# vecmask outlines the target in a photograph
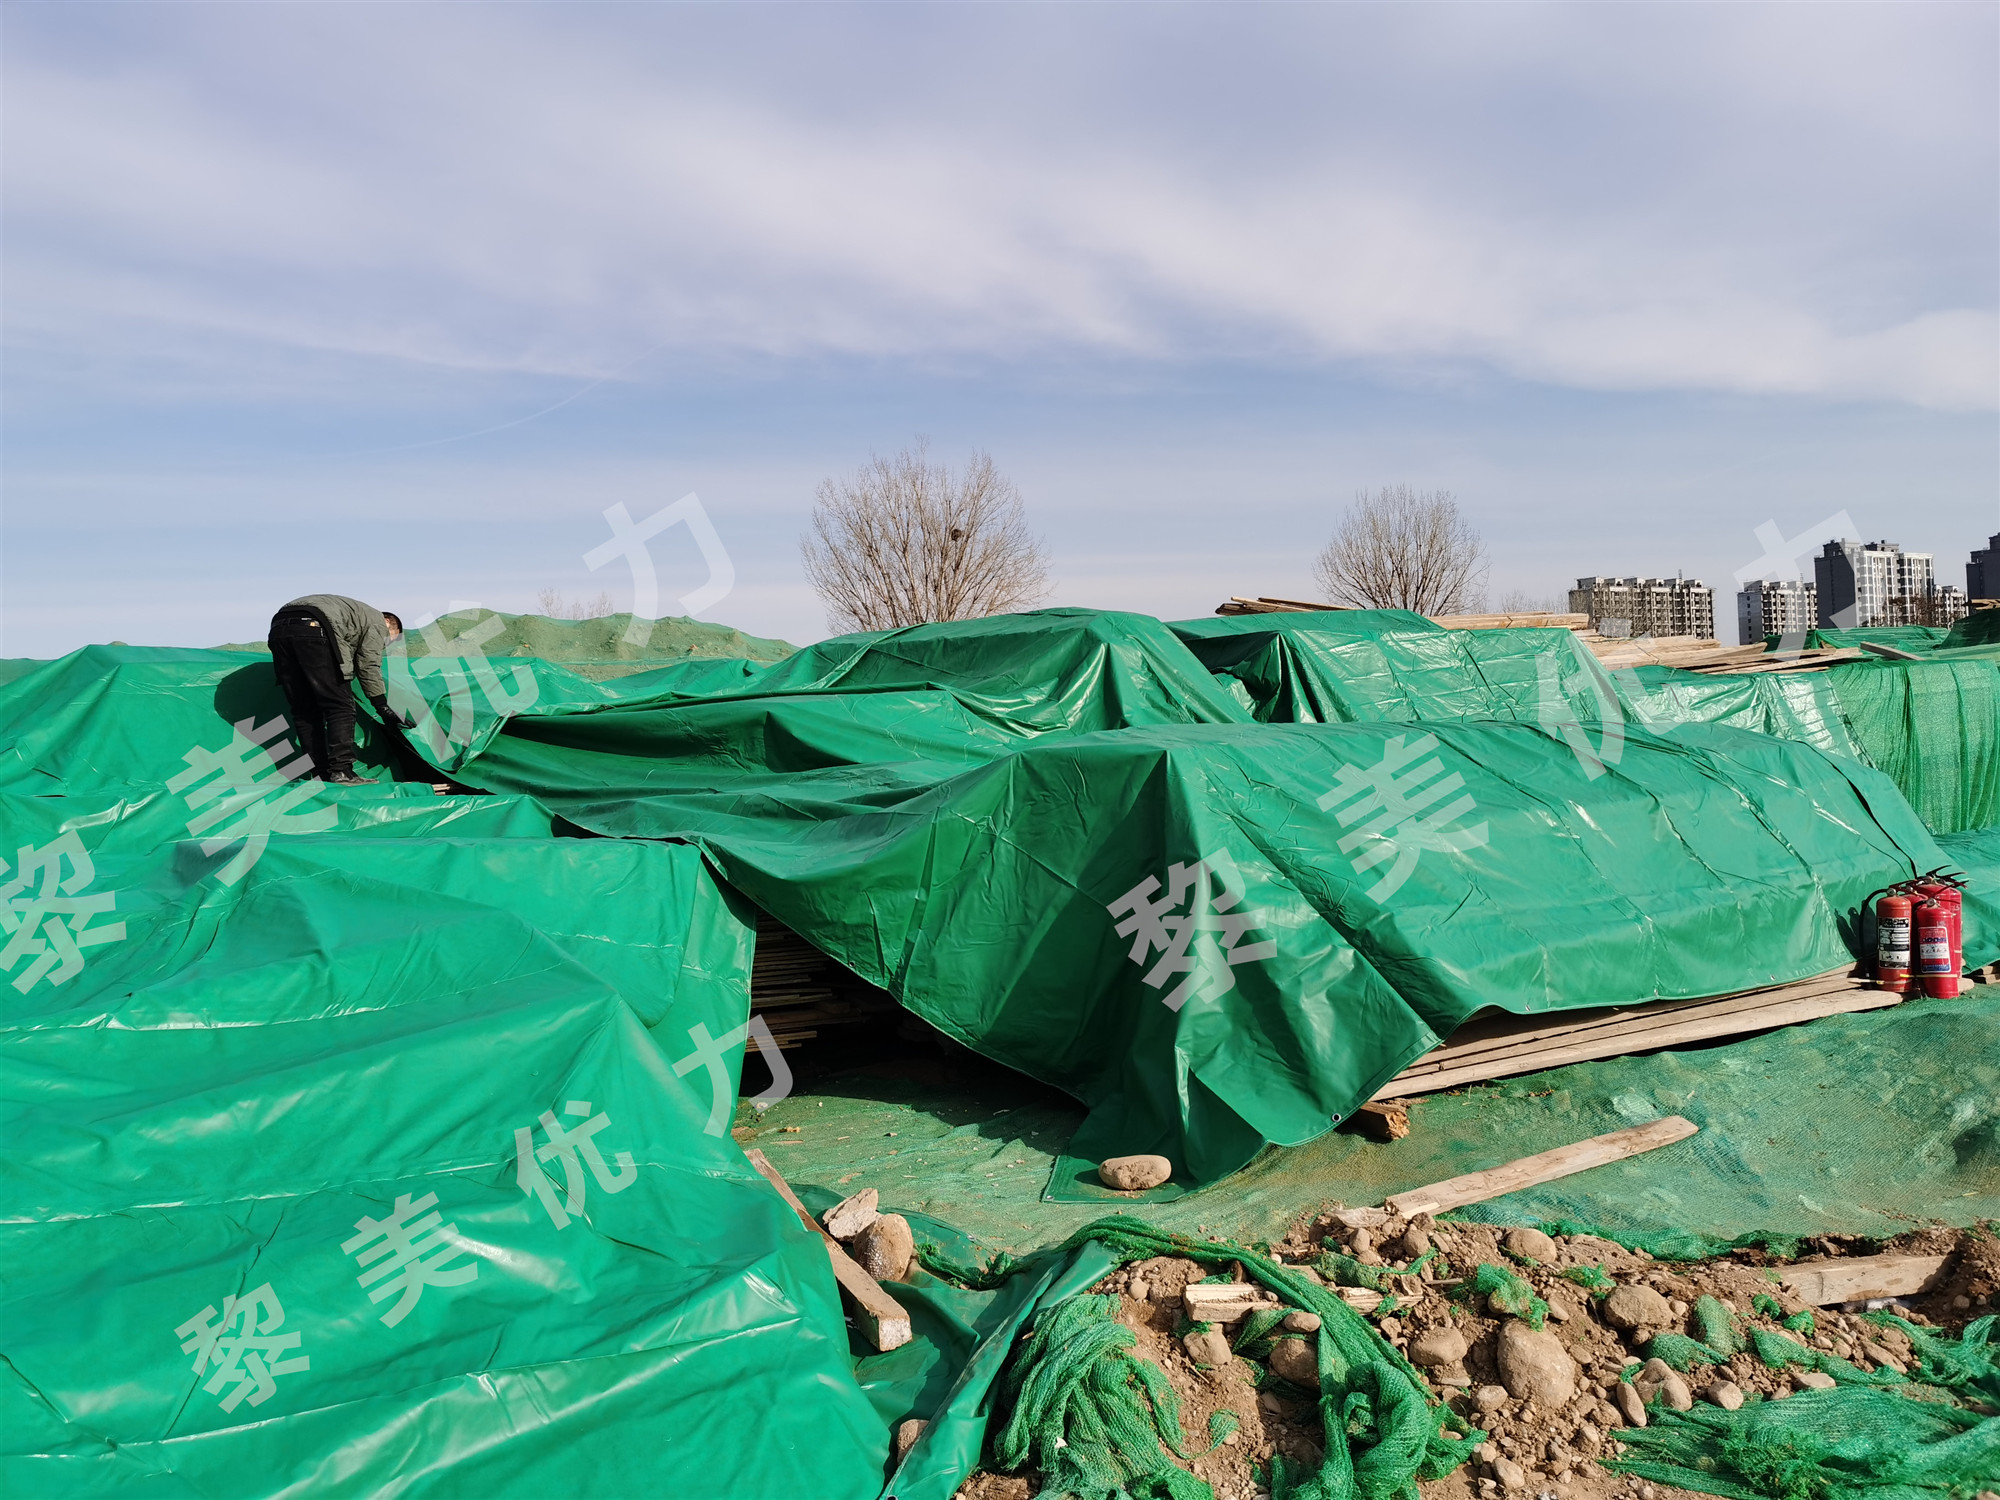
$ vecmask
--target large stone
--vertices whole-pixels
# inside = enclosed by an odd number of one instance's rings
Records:
[[[1684,1378],[1677,1372],[1672,1372],[1662,1381],[1660,1387],[1660,1396],[1672,1410],[1683,1412],[1691,1410],[1693,1405],[1693,1395]]]
[[[1648,1425],[1648,1416],[1640,1393],[1632,1384],[1620,1382],[1614,1389],[1614,1399],[1620,1414],[1629,1426],[1642,1428]]]
[[[899,1424],[895,1432],[895,1453],[899,1461],[905,1456],[921,1437],[927,1425],[926,1419],[907,1419]]]
[[[1280,1323],[1281,1330],[1288,1333],[1307,1334],[1318,1332],[1323,1324],[1320,1314],[1307,1311],[1292,1311]]]
[[[1271,1370],[1286,1379],[1311,1390],[1319,1389],[1319,1367],[1317,1351],[1311,1342],[1297,1337],[1279,1340],[1272,1349],[1267,1362]]]
[[[900,1215],[888,1214],[879,1216],[851,1240],[850,1250],[855,1260],[877,1281],[901,1281],[907,1276],[914,1254],[913,1234],[907,1220]]]
[[[1455,1327],[1446,1327],[1428,1331],[1414,1339],[1409,1346],[1408,1357],[1413,1364],[1434,1369],[1457,1365],[1463,1361],[1469,1349],[1469,1342],[1464,1333]]]
[[[1738,1385],[1731,1381],[1721,1380],[1711,1384],[1702,1393],[1704,1399],[1725,1410],[1734,1411],[1740,1409],[1744,1404],[1744,1393]]]
[[[1189,1358],[1199,1364],[1215,1368],[1226,1367],[1233,1357],[1229,1341],[1219,1330],[1211,1330],[1192,1332],[1183,1337],[1183,1346]]]
[[[850,1240],[880,1217],[878,1189],[867,1188],[845,1199],[825,1214],[822,1221],[828,1233],[837,1240],[844,1242]]]
[[[1640,1285],[1621,1285],[1604,1298],[1600,1309],[1604,1319],[1614,1327],[1628,1331],[1646,1328],[1665,1328],[1673,1321],[1667,1301],[1654,1289]]]
[[[1108,1159],[1100,1163],[1098,1171],[1101,1180],[1106,1186],[1119,1190],[1145,1190],[1162,1185],[1171,1178],[1172,1168],[1168,1158],[1155,1155],[1134,1155]]]
[[[1510,1398],[1505,1388],[1497,1385],[1485,1385],[1478,1388],[1473,1399],[1479,1411],[1483,1414],[1494,1412],[1504,1405]]]
[[[1503,1238],[1503,1247],[1509,1254],[1519,1258],[1531,1259],[1542,1264],[1552,1263],[1557,1257],[1557,1248],[1553,1240],[1541,1231],[1526,1227],[1518,1227],[1509,1230]]]
[[[1495,1477],[1506,1490],[1522,1489],[1527,1483],[1526,1471],[1516,1462],[1504,1456],[1495,1460],[1492,1465]]]
[[[1800,1390],[1809,1390],[1832,1389],[1836,1383],[1833,1377],[1815,1371],[1793,1370],[1790,1375],[1793,1382]]]
[[[1531,1400],[1551,1408],[1566,1406],[1576,1393],[1576,1366],[1558,1338],[1552,1333],[1534,1330],[1512,1319],[1502,1326],[1498,1340],[1498,1363],[1501,1381],[1512,1397]]]

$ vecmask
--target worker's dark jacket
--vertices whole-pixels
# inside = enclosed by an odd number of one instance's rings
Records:
[[[390,639],[381,611],[361,601],[343,596],[314,595],[292,600],[285,608],[309,608],[320,612],[331,630],[334,648],[343,678],[357,681],[370,701],[387,696],[381,663]]]

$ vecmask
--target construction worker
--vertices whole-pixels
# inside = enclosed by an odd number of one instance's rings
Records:
[[[312,595],[291,601],[273,616],[268,637],[276,680],[288,704],[293,728],[318,777],[329,784],[347,786],[374,784],[375,779],[354,775],[356,703],[349,683],[357,682],[382,722],[406,729],[411,723],[390,710],[380,661],[388,645],[403,634],[400,618],[351,598],[334,595]]]

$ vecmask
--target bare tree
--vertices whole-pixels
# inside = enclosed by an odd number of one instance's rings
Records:
[[[609,592],[601,591],[590,600],[567,601],[557,588],[544,588],[537,593],[542,616],[554,619],[593,619],[608,616],[615,612],[615,602]]]
[[[975,452],[956,479],[944,465],[929,464],[926,443],[922,441],[890,458],[875,456],[851,478],[824,480],[818,488],[811,530],[800,543],[807,576],[823,602],[830,627],[837,631],[895,628],[933,621],[982,617],[1030,607],[1048,592],[1048,559],[1041,543],[1028,529],[1019,493],[984,453]]]
[[[1516,589],[1505,592],[1493,610],[1500,614],[1569,613],[1569,607],[1566,594],[1562,596],[1533,594],[1525,590]]]
[[[1363,608],[1401,608],[1427,615],[1470,613],[1482,606],[1487,566],[1484,546],[1448,491],[1421,492],[1402,484],[1370,494],[1360,493],[1315,562],[1315,578],[1330,603]]]

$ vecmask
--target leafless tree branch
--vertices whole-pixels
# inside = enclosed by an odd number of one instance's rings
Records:
[[[1330,603],[1361,608],[1401,608],[1427,615],[1473,613],[1483,605],[1487,565],[1484,546],[1448,491],[1422,492],[1400,485],[1359,495],[1316,560],[1315,577]]]
[[[974,618],[1029,608],[1048,592],[1048,560],[1040,540],[1029,532],[1018,490],[1000,474],[988,455],[976,451],[956,479],[944,465],[928,463],[927,444],[923,440],[890,458],[875,456],[851,478],[824,480],[818,488],[810,532],[801,541],[805,569],[835,631],[895,628],[933,621]]]

